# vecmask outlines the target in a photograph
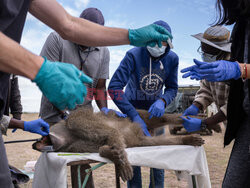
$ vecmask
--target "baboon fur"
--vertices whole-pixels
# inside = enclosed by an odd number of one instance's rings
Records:
[[[78,152],[82,153],[87,152],[99,152],[100,156],[110,159],[116,165],[120,177],[125,181],[132,179],[133,175],[132,168],[127,158],[125,147],[155,146],[158,145],[188,145],[199,146],[205,143],[199,135],[193,135],[180,137],[168,138],[164,135],[151,137],[145,137],[139,124],[131,122],[128,118],[119,118],[112,112],[107,115],[107,116],[100,112],[98,113],[93,113],[92,111],[81,108],[72,112],[69,116],[67,120],[63,120],[51,127],[49,136],[39,142],[34,143],[33,148],[39,150],[41,150],[44,145],[52,144],[55,150],[55,151],[68,152]],[[139,113],[146,123],[150,130],[167,124],[168,123],[182,123],[182,120],[179,114],[166,114],[160,118],[156,118],[148,119],[149,115],[146,111],[138,110]]]

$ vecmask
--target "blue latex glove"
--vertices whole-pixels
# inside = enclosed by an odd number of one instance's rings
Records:
[[[203,78],[209,81],[215,82],[218,81],[223,81],[231,79],[239,79],[241,75],[240,67],[238,63],[224,60],[220,60],[214,62],[201,64],[199,67],[200,68],[199,73],[199,74],[203,76]],[[199,60],[194,60],[197,61]]]
[[[159,47],[162,47],[162,43],[160,42],[165,41],[165,43],[168,39],[172,39],[173,38],[171,34],[163,27],[156,24],[150,24],[150,25],[137,29],[129,29],[129,36],[130,44],[135,46],[142,47],[146,46],[148,45],[152,47],[158,44]]]
[[[151,136],[147,128],[147,126],[144,121],[143,121],[139,115],[137,115],[133,117],[132,120],[134,122],[139,123],[145,135],[151,137]]]
[[[202,64],[206,64],[205,62],[201,62],[194,59],[194,63],[197,64],[183,69],[182,68],[181,73],[186,73],[181,77],[184,78],[191,77],[189,78],[199,80],[203,79],[202,75],[200,73],[199,75],[200,67]]]
[[[212,82],[223,81],[231,79],[239,79],[241,75],[240,67],[238,63],[224,60],[221,60],[213,62],[208,63],[199,61],[195,59],[194,60],[195,64],[196,63],[195,68],[193,67],[191,71],[190,69],[191,67],[186,68],[184,71],[184,69],[181,71],[185,72],[190,71],[182,76],[184,77],[184,78],[189,76],[194,79],[205,79]]]
[[[45,58],[44,62],[41,67],[33,82],[35,82],[40,89],[50,102],[55,105],[58,109],[63,110],[67,108],[70,109],[74,109],[77,104],[82,104],[87,93],[86,86],[82,83],[91,83],[92,79],[85,75],[82,71],[78,70],[75,66],[71,64],[55,62],[51,62]]]
[[[104,112],[105,116],[106,115],[110,112],[108,111],[114,111],[117,116],[119,117],[126,118],[127,116],[127,115],[120,112],[112,109],[108,109],[107,107],[105,107],[101,108],[101,111]]]
[[[199,108],[193,104],[190,106],[184,111],[183,116],[192,115],[197,115],[199,112]]]
[[[49,124],[45,122],[45,121],[41,119],[36,119],[38,120],[28,121],[24,121],[24,131],[28,131],[28,132],[40,134],[40,135],[45,136],[49,134]]]
[[[161,100],[163,99],[159,99],[153,103],[150,107],[148,111],[149,114],[150,112],[150,116],[149,118],[150,120],[153,116],[157,117],[159,117],[163,116],[163,115],[165,111],[165,103]]]
[[[192,118],[188,116],[185,117],[183,116],[180,117],[183,119],[183,125],[185,129],[189,132],[199,131],[201,126],[202,121],[201,119],[193,118]]]

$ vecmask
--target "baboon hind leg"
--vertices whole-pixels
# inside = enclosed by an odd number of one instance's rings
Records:
[[[129,180],[132,179],[133,175],[133,171],[131,166],[127,158],[127,155],[124,149],[125,148],[118,148],[115,146],[103,145],[105,146],[103,146],[99,148],[99,152],[100,156],[110,159],[115,165],[118,171],[119,176],[121,177],[124,182]]]
[[[204,140],[199,136],[201,135],[193,135],[178,137],[167,138],[166,135],[160,135],[162,136],[150,137],[142,137],[140,140],[140,146],[150,146],[167,145],[185,145],[200,146],[204,144]]]

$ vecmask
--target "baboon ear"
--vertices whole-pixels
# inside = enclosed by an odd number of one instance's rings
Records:
[[[67,139],[64,137],[58,134],[56,134],[50,133],[50,139],[54,149],[54,151],[57,151],[67,144]]]

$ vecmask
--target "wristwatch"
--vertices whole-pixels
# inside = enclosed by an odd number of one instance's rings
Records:
[[[200,129],[201,131],[205,131],[207,127],[207,125],[204,119],[203,121],[202,119]]]

